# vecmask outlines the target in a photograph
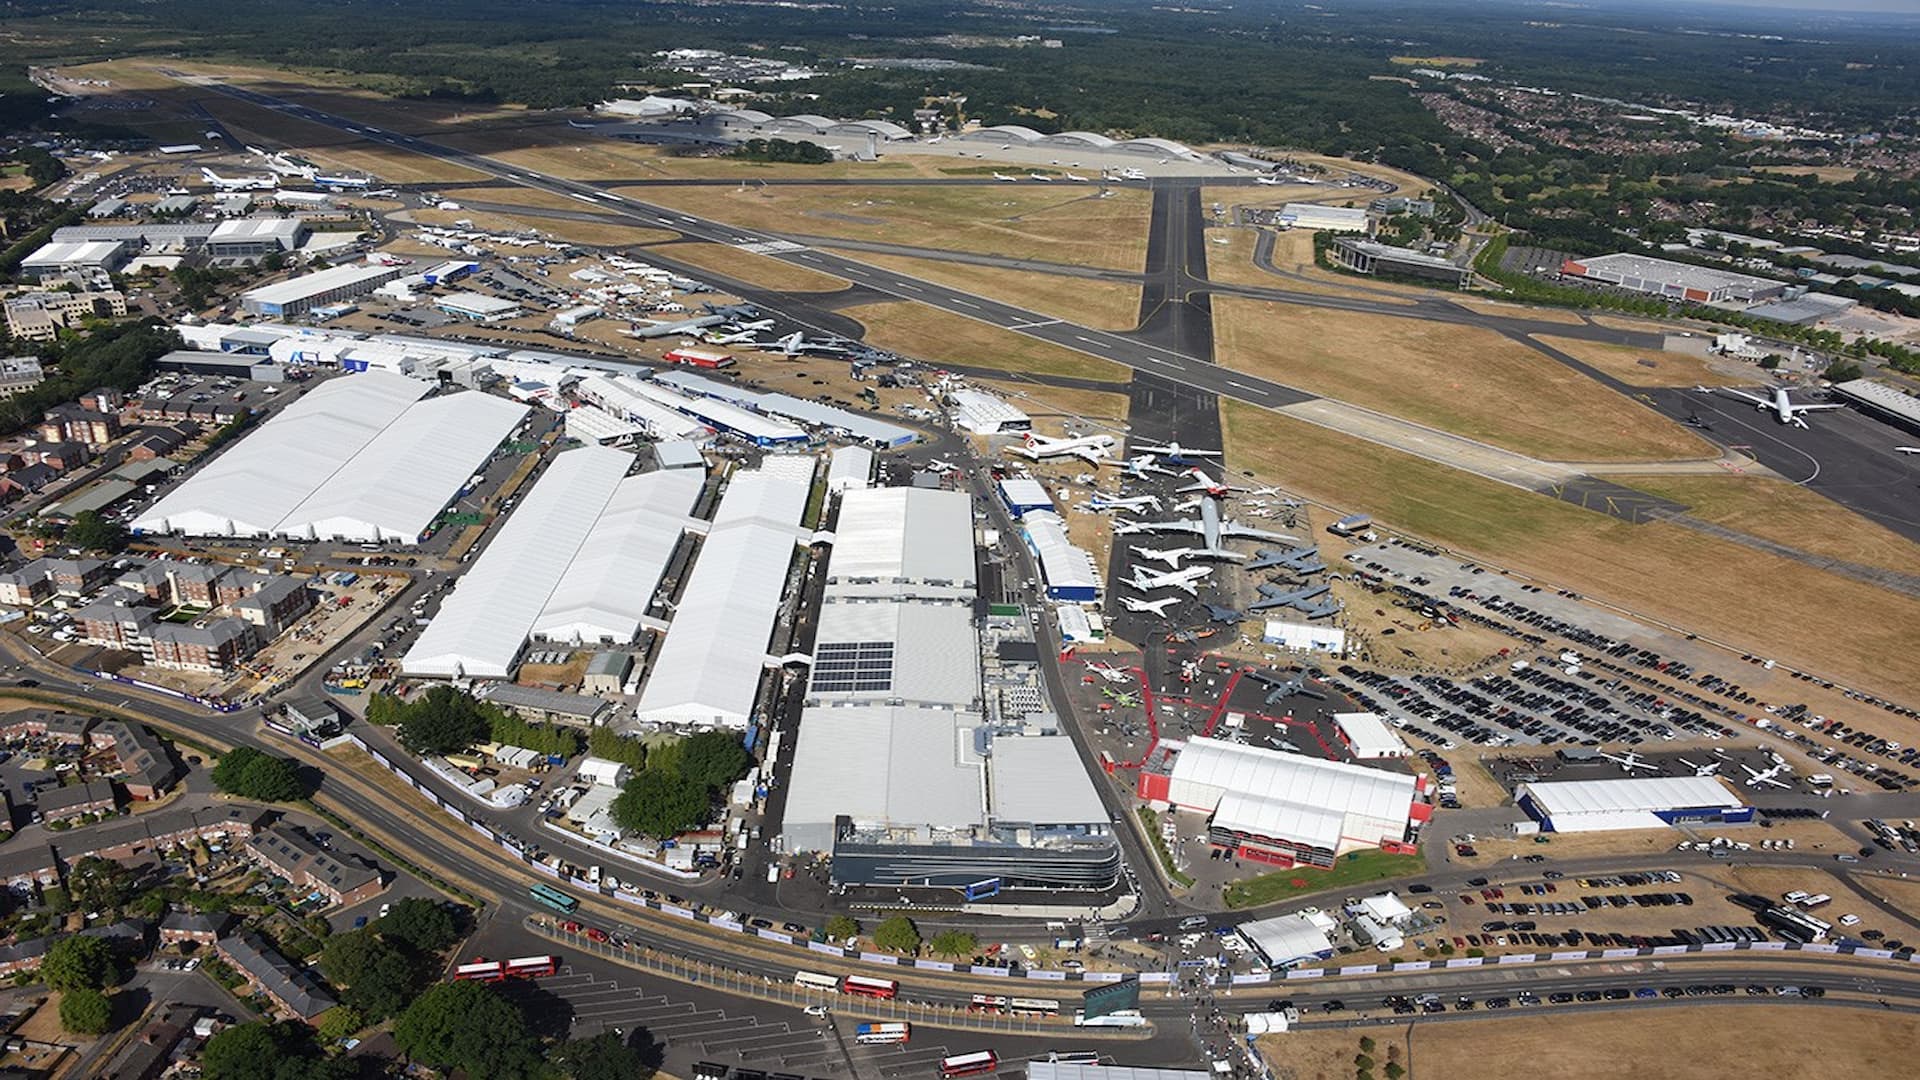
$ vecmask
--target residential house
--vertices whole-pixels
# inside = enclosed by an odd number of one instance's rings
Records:
[[[116,811],[119,805],[112,783],[94,781],[41,790],[36,797],[35,806],[47,822],[68,821],[85,815]]]
[[[144,725],[109,719],[99,724],[91,733],[92,745],[113,748],[122,775],[122,784],[133,799],[144,801],[154,799],[166,793],[183,777],[184,770],[165,742]]]
[[[0,885],[15,893],[31,893],[34,889],[57,886],[61,879],[61,862],[51,846],[43,841],[0,854]]]
[[[36,605],[52,596],[54,592],[54,585],[43,564],[29,563],[17,569],[0,573],[0,604],[28,607]]]
[[[96,719],[86,715],[47,710],[35,710],[30,712],[8,714],[8,720],[0,729],[0,738],[11,739],[32,737],[45,738],[52,742],[64,745],[78,745],[87,741],[87,734]]]
[[[336,1005],[336,1001],[312,974],[282,956],[260,935],[252,931],[243,931],[220,939],[215,945],[219,954],[243,976],[252,987],[270,999],[279,1008],[302,1020],[310,1020]]]
[[[82,466],[93,458],[92,451],[86,443],[77,441],[53,441],[38,443],[27,451],[40,463],[59,472],[69,472]]]
[[[301,831],[282,822],[254,835],[243,849],[248,857],[265,868],[303,888],[308,888],[326,895],[332,904],[347,906],[363,902],[380,894],[385,884],[379,869],[350,856],[338,855],[321,847]]]
[[[81,596],[92,592],[108,583],[113,575],[112,565],[102,560],[83,558],[74,559],[62,558],[49,558],[38,561],[44,562],[59,595]]]
[[[209,621],[204,625],[157,622],[147,634],[151,649],[151,663],[158,667],[226,674],[232,671],[258,651],[261,644],[256,626],[239,618],[226,617]]]
[[[204,1010],[201,1005],[169,1004],[163,1013],[145,1025],[108,1063],[100,1074],[101,1080],[157,1080],[168,1072],[180,1048],[194,1033],[194,1025]]]
[[[159,941],[162,947],[191,944],[198,946],[212,945],[231,928],[236,920],[232,914],[219,912],[203,913],[171,910],[162,920],[159,930]]]
[[[68,441],[81,443],[91,447],[104,446],[120,436],[122,427],[118,413],[93,411],[77,404],[62,404],[47,410],[39,427],[39,435],[47,444]]]

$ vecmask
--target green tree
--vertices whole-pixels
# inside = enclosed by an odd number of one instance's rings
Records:
[[[129,534],[123,525],[105,518],[96,511],[86,510],[75,515],[64,534],[64,539],[69,545],[90,551],[111,554],[118,553],[126,547]]]
[[[404,706],[397,734],[399,739],[409,750],[419,754],[449,753],[465,749],[487,737],[491,726],[474,698],[449,686],[435,686],[418,700]]]
[[[443,904],[421,898],[409,897],[395,902],[387,913],[373,925],[379,934],[388,939],[401,942],[419,952],[427,954],[439,953],[459,939],[459,928],[454,916]]]
[[[1399,1080],[1406,1075],[1406,1070],[1402,1065],[1397,1062],[1388,1062],[1383,1069],[1383,1075],[1389,1080]]]
[[[936,934],[928,943],[932,953],[937,956],[956,958],[973,954],[978,946],[977,938],[973,933],[957,930],[948,930]]]
[[[41,978],[50,988],[64,992],[79,990],[100,990],[113,982],[117,972],[115,959],[110,944],[101,938],[75,935],[58,940],[47,950],[40,971]]]
[[[625,829],[658,839],[665,839],[698,826],[706,820],[711,806],[710,789],[678,774],[658,769],[647,769],[632,777],[610,807],[614,821]]]
[[[1836,383],[1851,381],[1861,378],[1863,373],[1859,364],[1854,362],[1841,360],[1833,362],[1825,369],[1823,376],[1827,381]]]
[[[248,799],[277,802],[292,801],[306,797],[310,793],[298,762],[289,757],[270,754],[251,747],[239,746],[221,756],[211,772],[213,783],[222,791]]]
[[[574,1040],[561,1044],[552,1053],[551,1062],[568,1080],[643,1080],[654,1075],[655,1071],[635,1048],[610,1032],[603,1032],[588,1039]]]
[[[751,761],[737,735],[724,731],[707,731],[689,737],[682,741],[679,769],[681,775],[691,781],[711,789],[730,784],[744,774]]]
[[[840,914],[829,917],[823,928],[828,937],[837,941],[844,941],[860,934],[860,926],[857,920],[847,915]]]
[[[111,1027],[112,1003],[107,995],[96,989],[78,988],[63,993],[59,1007],[59,1017],[63,1030],[80,1035],[102,1035]]]
[[[204,1080],[350,1080],[359,1073],[356,1063],[344,1058],[326,1058],[314,1044],[309,1029],[291,1022],[278,1023],[256,1022],[233,1026],[216,1033],[202,1050],[200,1064]]]
[[[133,871],[115,861],[89,856],[78,861],[69,871],[67,885],[71,902],[75,908],[84,912],[99,912],[116,911],[133,898],[136,881]]]
[[[873,941],[881,948],[905,954],[917,953],[922,940],[920,933],[912,920],[904,915],[894,915],[881,922],[873,931]]]
[[[391,1032],[398,1047],[417,1062],[492,1080],[520,1080],[539,1076],[544,1067],[522,1013],[487,984],[474,981],[458,981],[433,985],[418,996],[398,1018]]]
[[[588,753],[593,756],[626,764],[635,771],[646,766],[648,757],[647,747],[640,740],[621,735],[608,725],[590,729],[588,736]]]
[[[406,1007],[424,980],[422,966],[411,953],[366,929],[337,935],[328,940],[321,954],[320,968],[330,982],[341,989],[343,1000],[374,1020],[382,1019],[396,1014]]]

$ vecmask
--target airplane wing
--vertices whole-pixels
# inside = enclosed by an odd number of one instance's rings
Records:
[[[1845,408],[1845,404],[1834,403],[1829,404],[1821,404],[1795,405],[1792,410],[1796,412],[1815,411],[1824,411]]]
[[[1734,388],[1722,388],[1726,393],[1759,405],[1772,407],[1772,400]]]
[[[1072,453],[1094,465],[1098,465],[1107,455],[1105,448],[1088,446],[1075,449]]]
[[[1300,543],[1299,537],[1258,529],[1232,521],[1222,522],[1220,532],[1223,538],[1249,539],[1293,543]]]
[[[1147,522],[1131,523],[1135,526],[1129,532],[1172,532],[1194,534],[1203,534],[1202,522],[1190,520],[1178,520],[1166,522]]]

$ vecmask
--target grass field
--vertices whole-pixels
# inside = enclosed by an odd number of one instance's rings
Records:
[[[1634,461],[1708,457],[1711,448],[1682,426],[1632,402],[1547,357],[1487,330],[1385,316],[1286,306],[1222,296],[1214,304],[1218,356],[1223,365],[1539,458],[1572,461]]]
[[[1374,850],[1363,850],[1340,856],[1333,867],[1325,870],[1297,867],[1230,883],[1222,893],[1229,910],[1271,904],[1302,894],[1421,874],[1426,870],[1426,861],[1422,855],[1393,855]]]
[[[1244,256],[1241,240],[1226,248],[1248,264],[1248,272],[1255,276],[1244,283],[1310,293],[1353,296],[1358,293],[1383,303],[1410,304],[1416,299],[1434,295],[1435,290],[1333,272],[1317,266],[1314,257],[1312,232],[1281,231],[1274,233],[1273,267],[1294,276],[1281,276],[1251,265],[1255,246],[1251,238],[1244,242]],[[1209,247],[1209,269],[1211,274],[1214,263],[1213,253],[1223,246]],[[1247,230],[1231,230],[1238,234]]]
[[[1123,366],[1027,336],[914,303],[898,302],[848,307],[841,312],[867,326],[866,342],[919,360],[1037,375],[1060,375],[1121,382],[1131,376]]]
[[[1910,626],[1920,625],[1920,602],[1676,526],[1657,523],[1636,526],[1241,403],[1228,402],[1222,407],[1229,459],[1260,477],[1347,512],[1368,512],[1384,524],[1637,612],[1658,616],[1698,633],[1897,697],[1920,693],[1920,659],[1911,648]],[[1820,596],[1818,605],[1799,601],[1802,596]],[[1756,580],[1770,583],[1764,591],[1751,587]]]
[[[368,173],[392,183],[478,182],[487,179],[483,174],[430,157],[387,149],[361,140],[357,136],[246,103],[207,92],[200,98],[203,105],[239,138],[250,143],[285,148],[324,165]]]
[[[1920,565],[1920,545],[1806,488],[1768,477],[1726,474],[1714,476],[1631,476],[1615,478],[1626,485],[1687,504],[1695,517],[1823,556],[1909,572]]]
[[[868,188],[851,187],[619,188],[619,194],[747,228],[783,233],[884,241],[909,240],[934,247],[1115,269],[1140,270],[1144,262],[1151,197],[1144,191],[1121,191],[1104,200],[1085,192],[1043,187],[1017,188],[996,186]]]
[[[848,283],[843,279],[794,265],[766,256],[719,244],[700,242],[684,242],[662,245],[657,249],[662,257],[683,261],[755,286],[787,292],[832,292],[847,287]]]
[[[1278,1080],[1351,1080],[1362,1033],[1376,1041],[1375,1060],[1384,1063],[1392,1046],[1411,1080],[1465,1077],[1483,1080],[1608,1080],[1630,1075],[1637,1080],[1716,1080],[1759,1073],[1838,1080],[1861,1080],[1902,1075],[1911,1040],[1920,1036],[1920,1018],[1869,1007],[1850,1009],[1743,1003],[1735,1006],[1649,1007],[1593,1012],[1510,1012],[1467,1022],[1385,1025],[1364,1030],[1324,1029],[1260,1037],[1258,1047]]]
[[[1568,325],[1583,325],[1584,321],[1578,313],[1568,310],[1498,301],[1455,297],[1454,303],[1473,311],[1502,317]]]
[[[1141,290],[1134,285],[1033,272],[856,252],[847,254],[861,261],[1014,305],[1045,315],[1103,329],[1132,330],[1138,323]]]
[[[1736,385],[1741,381],[1714,371],[1705,358],[1689,354],[1640,349],[1550,335],[1533,335],[1536,339],[1631,385],[1654,387],[1706,385]]]

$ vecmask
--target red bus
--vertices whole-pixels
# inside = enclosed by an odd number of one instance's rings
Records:
[[[841,987],[843,993],[883,999],[892,999],[897,996],[898,982],[856,975],[844,976]]]
[[[972,1053],[953,1056],[942,1059],[938,1066],[941,1076],[948,1079],[996,1071],[998,1064],[997,1056],[991,1051],[981,1051]]]
[[[552,976],[556,974],[559,964],[559,957],[548,955],[510,959],[505,963],[504,972],[506,976],[527,978]]]
[[[1003,1013],[1009,1008],[1009,998],[1005,996],[980,994],[973,994],[970,999],[969,1012]]]
[[[482,957],[476,957],[473,961],[457,966],[453,973],[452,978],[457,981],[499,981],[505,977],[504,966],[500,961],[489,961]]]

